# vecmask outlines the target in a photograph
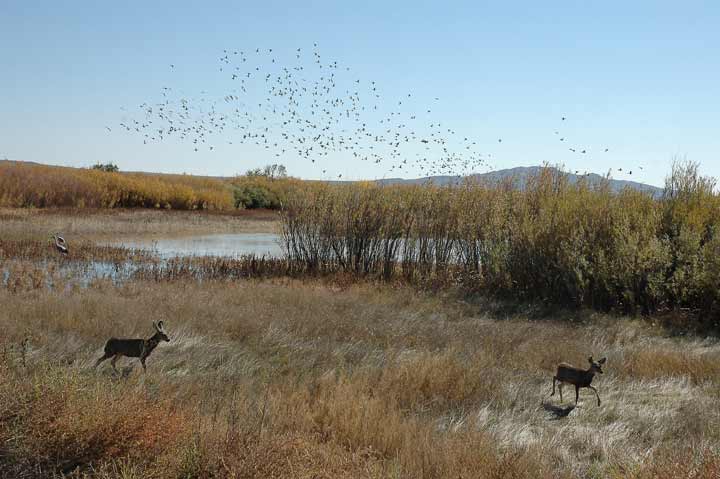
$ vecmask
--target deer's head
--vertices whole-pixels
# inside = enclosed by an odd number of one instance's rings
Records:
[[[163,321],[161,321],[157,322],[153,321],[153,326],[157,333],[160,339],[164,341],[169,342],[170,340],[166,333],[164,329]]]
[[[588,359],[588,360],[591,366],[590,367],[590,372],[603,374],[602,367],[602,365],[606,362],[607,358],[603,358],[599,360],[596,362],[594,361],[592,356],[591,355]]]

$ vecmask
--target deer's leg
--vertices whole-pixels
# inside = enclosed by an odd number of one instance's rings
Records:
[[[105,353],[104,354],[104,355],[98,359],[95,363],[94,368],[97,368],[99,364],[100,364],[105,360],[106,360],[112,356],[111,354]]]
[[[602,405],[601,404],[601,401],[599,397],[599,395],[595,387],[591,386],[587,386],[595,392],[598,402],[598,406]]]
[[[120,356],[121,355],[118,354],[114,355],[112,361],[111,359],[111,364],[115,372],[119,372],[118,371],[116,367],[116,363]]]
[[[577,405],[579,397],[579,391],[580,387],[577,385],[575,385],[576,396],[575,403]]]
[[[140,361],[143,368],[144,372],[146,372],[146,365],[145,360],[146,362],[146,356],[144,356],[140,358]]]
[[[557,378],[555,376],[553,377],[552,392],[550,396],[554,396],[555,392],[555,387]]]
[[[563,387],[563,383],[564,382],[560,381],[558,386],[561,402],[562,404],[563,400],[562,391]]]

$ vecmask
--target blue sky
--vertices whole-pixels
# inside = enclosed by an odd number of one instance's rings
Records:
[[[128,109],[159,98],[162,86],[223,96],[224,88],[216,68],[223,49],[273,48],[280,55],[317,44],[323,56],[349,66],[359,79],[376,81],[390,99],[411,91],[419,105],[441,98],[432,108],[436,119],[464,136],[472,137],[492,158],[485,170],[559,162],[571,170],[612,171],[614,177],[661,185],[674,156],[701,162],[703,172],[720,178],[720,2],[637,1],[517,2],[248,2],[30,2],[3,0],[0,6],[0,158],[84,167],[97,162],[115,162],[123,169],[229,176],[276,160],[271,154],[239,144],[224,144],[211,151],[194,152],[189,144],[170,140],[149,145],[116,127]],[[351,179],[393,176],[384,166],[359,162],[343,157],[327,157],[321,166],[290,155],[281,158],[293,175],[306,178],[333,177],[340,173]],[[553,133],[561,127],[563,135],[594,154],[574,154]]]

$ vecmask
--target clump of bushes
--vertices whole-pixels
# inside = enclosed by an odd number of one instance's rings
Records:
[[[291,261],[310,271],[341,271],[392,278],[400,276],[412,282],[456,282],[467,288],[515,298],[519,297],[557,304],[633,313],[650,313],[684,307],[709,320],[720,319],[720,201],[713,179],[700,176],[696,163],[676,163],[668,177],[664,196],[660,198],[630,188],[615,194],[607,181],[596,186],[582,181],[572,185],[567,174],[554,168],[545,168],[521,190],[514,187],[512,179],[496,183],[467,182],[462,187],[411,186],[345,185],[317,184],[292,191],[282,213],[284,243]]]
[[[257,184],[243,184],[245,185],[236,186],[233,193],[234,197],[234,203],[236,208],[247,209],[256,209],[260,208],[267,209],[279,209],[281,205],[280,199],[277,194],[265,186]]]
[[[277,210],[281,208],[292,186],[296,186],[300,184],[299,180],[288,177],[286,167],[280,164],[272,164],[264,167],[248,170],[244,176],[238,176],[232,180],[234,203],[236,208],[247,209],[256,209],[260,208]]]
[[[115,172],[119,172],[119,168],[116,164],[110,163],[105,164],[99,163],[93,165],[91,169],[114,173]]]

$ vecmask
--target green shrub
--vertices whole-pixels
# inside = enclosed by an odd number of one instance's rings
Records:
[[[112,163],[102,164],[103,163],[98,163],[94,165],[93,164],[92,169],[97,170],[108,172],[118,172],[120,168],[116,165]]]
[[[275,193],[262,186],[252,185],[244,185],[235,187],[233,194],[236,208],[247,209],[255,209],[259,208],[272,209],[279,209],[281,205],[279,198]]]

